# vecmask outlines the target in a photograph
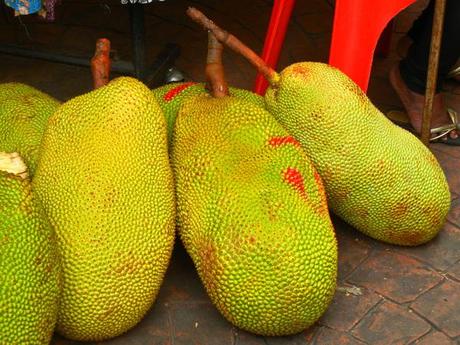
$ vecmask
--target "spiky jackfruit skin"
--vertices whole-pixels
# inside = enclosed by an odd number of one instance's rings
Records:
[[[328,197],[328,204],[334,212],[360,231],[376,239],[394,244],[412,246],[424,243],[432,239],[443,226],[450,206],[450,193],[444,174],[435,157],[415,136],[395,125],[380,112],[354,82],[339,70],[325,64],[310,62],[292,64],[281,73],[277,88],[269,88],[265,96],[267,108],[290,133],[300,142],[322,177]]]
[[[337,253],[336,242],[320,178],[297,142],[264,109],[244,100],[228,97],[216,99],[205,93],[185,100],[176,120],[172,159],[176,180],[179,234],[212,301],[226,318],[238,327],[260,335],[285,335],[300,332],[315,322],[328,307],[336,287]]]
[[[10,173],[0,171],[0,345],[42,345],[49,344],[57,319],[60,292],[62,287],[61,270],[55,234],[50,225],[39,203],[32,193],[29,179]]]
[[[123,77],[114,80],[106,86],[68,101],[51,117],[43,139],[37,172],[34,181],[34,187],[57,233],[59,246],[63,258],[64,286],[57,328],[58,332],[71,339],[96,341],[116,336],[136,325],[152,305],[158,292],[170,259],[174,241],[175,219],[174,185],[167,150],[166,124],[160,108],[149,89],[135,79]]]
[[[51,115],[59,106],[59,102],[46,94],[30,86],[19,83],[5,83],[0,85],[0,151],[9,152],[17,152],[21,155],[29,169],[30,176],[33,176],[37,163],[38,152],[42,136],[48,119]]]
[[[177,115],[182,103],[186,98],[207,92],[204,83],[188,82],[183,82],[179,83],[173,83],[162,86],[152,90],[156,100],[160,104],[166,119],[168,130],[168,140],[170,147],[172,141],[174,125]],[[243,99],[263,107],[264,105],[264,98],[247,90],[230,87],[229,90],[230,95]]]

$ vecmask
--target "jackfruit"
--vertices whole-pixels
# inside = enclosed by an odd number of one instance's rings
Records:
[[[301,144],[323,179],[330,208],[354,227],[373,238],[394,244],[412,246],[424,243],[432,239],[443,228],[450,206],[450,193],[444,173],[433,154],[413,135],[389,121],[370,101],[358,86],[348,77],[337,69],[326,64],[314,62],[303,62],[290,65],[278,74],[251,50],[235,37],[221,29],[199,11],[189,7],[188,15],[213,33],[220,41],[244,56],[266,77],[270,84],[265,96],[266,107],[273,115]]]
[[[51,117],[43,138],[38,167],[34,181],[35,190],[56,230],[60,250],[63,260],[64,286],[57,326],[57,332],[71,339],[97,341],[117,336],[136,325],[152,305],[156,297],[169,262],[174,242],[175,218],[174,185],[167,150],[167,137],[165,120],[160,108],[149,89],[133,78],[124,77],[113,80],[105,86],[64,103]]]
[[[36,167],[39,148],[42,136],[48,119],[51,115],[59,106],[59,102],[46,94],[30,86],[19,83],[5,83],[0,85],[0,151],[9,152],[18,152],[25,162],[29,170],[29,175],[33,177]]]
[[[291,65],[282,71],[277,82],[268,88],[265,97],[267,108],[290,133],[300,142],[320,174],[325,184],[329,205],[334,212],[357,229],[374,238],[393,244],[413,246],[428,242],[442,229],[450,207],[450,197],[449,188],[444,174],[434,155],[412,134],[389,121],[369,100],[359,87],[349,78],[337,69],[322,63],[304,62]]]
[[[250,102],[234,97],[215,98],[205,93],[185,99],[176,120],[172,159],[176,180],[179,234],[212,301],[226,318],[238,327],[260,335],[285,335],[299,332],[311,325],[323,314],[332,299],[336,285],[337,263],[337,246],[320,178],[299,145],[276,121],[266,110]]]
[[[152,90],[153,93],[157,101],[162,109],[165,116],[168,130],[168,141],[170,147],[172,141],[174,125],[177,114],[183,101],[188,97],[197,95],[206,92],[205,83],[187,82],[182,82],[180,83],[173,83],[167,84]],[[229,94],[238,98],[245,99],[260,106],[264,105],[263,97],[246,90],[230,87],[229,90]]]
[[[56,322],[62,283],[61,278],[61,270],[55,234],[38,201],[32,193],[31,184],[27,175],[27,168],[18,153],[10,153],[0,152],[0,305],[0,345],[40,345],[49,344]]]

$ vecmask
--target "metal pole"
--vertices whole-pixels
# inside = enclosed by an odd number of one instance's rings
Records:
[[[132,43],[133,59],[134,71],[135,75],[138,79],[143,80],[145,76],[145,37],[144,14],[144,5],[139,3],[129,4],[130,14],[131,29]]]
[[[432,34],[429,59],[425,97],[425,101],[423,113],[421,135],[421,139],[425,146],[429,144],[432,113],[433,107],[433,102],[436,90],[436,83],[438,71],[439,57],[441,42],[444,18],[446,0],[436,0],[432,27]]]

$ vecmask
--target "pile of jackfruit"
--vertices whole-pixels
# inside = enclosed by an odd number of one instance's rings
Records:
[[[225,95],[217,97],[203,84],[187,82],[163,86],[152,91],[135,78],[122,77],[62,104],[32,87],[16,83],[0,84],[0,344],[48,344],[54,331],[74,340],[98,341],[115,337],[134,327],[153,306],[170,260],[174,242],[181,239],[211,300],[228,321],[244,330],[263,335],[285,335],[300,332],[316,322],[329,306],[335,292],[337,272],[337,245],[329,209],[368,236],[393,244],[415,246],[433,239],[443,226],[450,204],[449,190],[444,174],[433,155],[416,137],[388,121],[349,78],[335,68],[322,63],[304,62],[289,66],[279,74],[273,74],[265,97],[231,87]]]

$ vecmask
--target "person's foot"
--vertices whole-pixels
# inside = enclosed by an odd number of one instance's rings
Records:
[[[425,99],[425,96],[417,93],[410,90],[402,79],[399,71],[399,67],[396,65],[391,69],[389,77],[391,84],[398,95],[408,115],[411,124],[417,133],[421,133],[423,111]],[[452,123],[451,119],[447,111],[442,93],[435,94],[433,101],[433,109],[431,121],[431,128],[435,128],[450,124]],[[454,130],[445,136],[450,136],[451,139],[458,139],[458,131]]]

